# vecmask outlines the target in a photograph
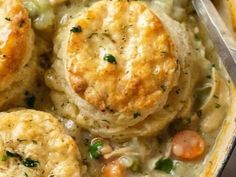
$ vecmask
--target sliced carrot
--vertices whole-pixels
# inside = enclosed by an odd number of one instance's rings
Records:
[[[196,158],[202,155],[204,151],[205,147],[205,143],[203,139],[197,132],[190,130],[185,130],[180,132],[175,135],[172,141],[172,153],[177,157],[182,159],[191,160]]]
[[[125,170],[124,166],[117,161],[114,161],[110,163],[103,167],[102,174],[103,174],[102,177],[124,177],[125,175]]]

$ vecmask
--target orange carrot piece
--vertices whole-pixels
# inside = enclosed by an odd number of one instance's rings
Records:
[[[108,164],[103,167],[103,172],[102,170],[103,177],[124,177],[125,175],[125,170],[124,166],[117,161],[114,161]]]
[[[205,149],[205,143],[203,139],[197,132],[190,130],[185,130],[180,132],[175,135],[172,141],[172,152],[176,157],[187,160],[191,160],[196,158],[202,155]]]

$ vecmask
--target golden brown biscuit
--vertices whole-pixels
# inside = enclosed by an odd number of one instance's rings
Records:
[[[55,117],[47,113],[30,110],[21,110],[13,112],[0,114],[0,156],[2,160],[0,162],[0,177],[7,177],[11,176],[20,177],[18,176],[45,177],[52,176],[59,177],[80,177],[80,171],[79,152],[75,142],[70,136],[66,135],[63,128]]]
[[[66,52],[64,60],[67,71],[69,83],[76,94],[92,108],[103,114],[103,118],[110,117],[120,125],[129,124],[134,124],[142,120],[152,113],[162,108],[166,101],[168,94],[175,84],[176,79],[178,79],[178,73],[177,60],[175,56],[174,47],[171,38],[160,20],[146,5],[140,2],[114,1],[102,1],[94,4],[71,24],[71,28],[69,32],[69,40],[66,47]],[[93,115],[88,112],[87,116],[92,117]],[[81,111],[83,111],[83,107],[80,107]]]
[[[134,1],[99,1],[94,4],[77,15],[73,15],[69,24],[64,24],[59,30],[55,42],[55,59],[51,69],[46,73],[46,83],[52,90],[51,96],[57,111],[61,115],[67,117],[72,117],[79,125],[93,133],[102,137],[123,139],[138,136],[146,136],[155,134],[172,121],[181,110],[191,92],[194,80],[191,71],[193,55],[189,44],[189,39],[186,31],[183,26],[173,20],[160,10],[152,11],[145,3]]]
[[[20,70],[29,60],[31,56],[32,47],[33,41],[33,37],[30,20],[27,12],[19,0],[9,0],[3,1],[0,5],[0,17],[1,15],[0,24],[0,65],[0,91],[6,89],[14,80],[15,76]]]
[[[31,61],[33,46],[34,48],[34,37],[28,13],[20,0],[6,0],[0,2],[0,65],[0,93],[1,97],[0,102],[0,106],[9,100],[23,90],[31,77],[33,77],[32,73],[35,67],[32,60]]]

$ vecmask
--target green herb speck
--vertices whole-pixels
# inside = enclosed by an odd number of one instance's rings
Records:
[[[6,151],[7,158],[8,156],[9,158],[12,157],[22,158],[18,153],[10,152],[11,151]]]
[[[32,140],[33,144],[37,144],[37,141],[36,140]]]
[[[212,96],[217,99],[218,99],[220,98],[216,95]]]
[[[30,167],[28,168],[36,167],[37,167],[37,166],[39,162],[30,158],[27,158],[22,161],[22,162],[25,167]]]
[[[11,21],[12,20],[8,17],[5,17],[6,22],[7,21]]]
[[[112,55],[111,54],[107,54],[103,57],[104,61],[106,61],[112,64],[117,64],[116,58]]]
[[[160,56],[162,57],[166,57],[168,54],[168,52],[166,51],[161,51],[160,54],[161,52]]]
[[[19,139],[17,138],[18,143],[19,142],[23,142],[28,140],[25,139]]]
[[[162,158],[158,160],[155,164],[155,169],[158,170],[168,173],[170,173],[174,166],[174,164],[172,160],[168,158],[164,159]]]
[[[82,32],[82,30],[81,26],[77,25],[79,26],[73,27],[72,27],[70,31],[74,33],[78,33]]]
[[[217,108],[217,109],[221,107],[221,105],[217,103],[215,104],[215,108]]]
[[[103,146],[103,142],[99,141],[95,142],[95,143],[90,145],[89,148],[89,152],[90,156],[94,159],[99,159],[102,155],[100,151],[100,150]]]
[[[21,154],[20,156],[18,153],[7,151],[9,150],[6,150],[4,155],[2,156],[1,161],[6,161],[10,158],[19,158],[17,159],[22,160]]]

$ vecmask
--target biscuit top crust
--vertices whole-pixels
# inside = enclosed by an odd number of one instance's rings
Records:
[[[31,110],[22,110],[13,112],[0,114],[0,156],[2,160],[0,162],[0,177],[19,177],[23,176],[40,177],[47,177],[51,176],[60,177],[80,177],[80,154],[75,142],[70,136],[66,134],[63,128],[55,117],[47,113]]]
[[[31,55],[33,37],[32,32],[30,20],[28,14],[20,0],[6,0],[0,3],[0,91],[8,87],[14,80],[15,75],[28,61]]]
[[[175,82],[178,77],[177,73],[178,69],[173,43],[168,33],[159,18],[143,3],[136,1],[101,1],[94,4],[78,17],[71,27],[69,41],[67,48],[66,65],[68,73],[68,79],[74,91],[83,99],[101,111],[109,111],[130,114],[134,114],[134,118],[144,110],[156,110],[162,108],[166,101],[169,92],[175,84]]]

